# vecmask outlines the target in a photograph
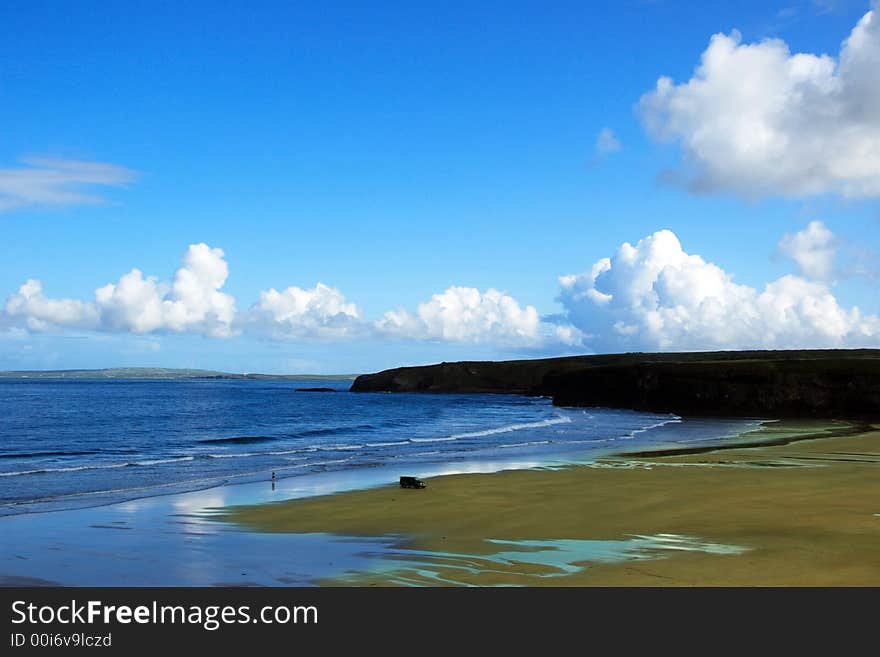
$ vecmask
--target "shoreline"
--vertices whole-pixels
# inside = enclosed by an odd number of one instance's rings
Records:
[[[215,480],[169,482],[138,488],[111,490],[86,491],[0,504],[0,518],[13,517],[108,507],[157,498],[174,498],[202,492],[254,489],[259,492],[268,480],[269,469],[264,473],[245,472],[229,474]],[[478,456],[460,461],[429,461],[413,466],[424,472],[418,476],[433,477],[478,472],[485,474],[494,474],[505,471],[546,467],[560,468],[581,463],[580,452],[562,452],[545,455]],[[361,466],[348,469],[320,471],[284,476],[287,470],[298,466],[276,466],[277,471],[282,475],[276,481],[279,487],[296,488],[295,482],[324,478],[358,480],[340,487],[333,493],[372,489],[395,482],[398,475],[392,474],[383,479],[377,475],[386,471],[399,469],[396,463],[389,462],[379,466]],[[740,433],[712,439],[709,449],[717,449],[745,435],[760,431],[760,427],[777,420],[734,418],[737,422],[751,422],[759,425],[758,429],[744,430]],[[253,503],[273,500],[259,493]],[[606,452],[601,458],[614,455]],[[686,447],[688,451],[699,447]]]
[[[484,475],[458,474],[430,479],[427,490],[413,493],[391,486],[274,503],[223,508],[216,517],[248,530],[267,533],[323,532],[346,536],[395,538],[396,552],[377,558],[372,570],[320,582],[327,585],[718,585],[880,585],[880,486],[871,470],[880,465],[880,431],[865,423],[827,424],[818,432],[816,422],[767,422],[758,431],[764,438],[708,446],[627,453],[557,469],[513,470]]]
[[[804,440],[820,439],[837,435],[847,435],[868,430],[872,427],[867,421],[833,420],[826,421],[807,420],[807,424],[824,426],[833,423],[844,424],[838,429],[814,433],[815,426],[809,427],[810,431],[790,430],[782,437],[770,440],[758,438],[744,442],[731,442],[744,437],[761,434],[769,426],[775,423],[792,424],[790,420],[765,419],[753,418],[760,424],[758,428],[723,438],[711,443],[679,448],[662,448],[634,451],[616,452],[600,455],[598,459],[631,458],[644,458],[707,453],[729,449],[781,445]],[[183,482],[173,482],[152,487],[156,492],[148,494],[135,494],[120,499],[96,501],[86,504],[56,508],[42,508],[14,513],[0,513],[0,518],[41,515],[109,507],[154,499],[179,497],[214,491],[236,490],[261,487],[265,482],[264,478],[255,476],[251,473],[242,473],[203,485],[182,490],[160,490],[183,485]],[[471,470],[484,462],[480,460],[460,464],[461,470],[451,463],[440,462],[427,464],[434,470],[450,470],[439,474],[424,475],[429,478],[454,476],[470,474],[495,475],[510,471],[560,469],[584,465],[581,460],[548,461],[537,465],[522,465],[522,459],[513,459],[498,468],[475,472]],[[79,493],[74,493],[54,498],[42,498],[6,504],[10,506],[28,507],[32,505],[49,505],[64,500],[106,494],[114,491],[90,491]],[[370,468],[355,468],[351,470],[319,472],[277,478],[275,484],[292,483],[307,478],[356,473]],[[384,482],[372,481],[361,486],[344,487],[327,495],[334,495],[372,489],[392,485],[394,481]],[[136,489],[119,491],[125,493],[134,493]],[[275,503],[271,500],[253,504]],[[247,477],[243,482],[232,480]]]
[[[785,432],[789,435],[783,435],[773,439],[763,440],[758,438],[739,443],[729,442],[720,442],[716,444],[677,448],[620,452],[612,456],[623,458],[655,458],[673,456],[682,456],[702,454],[732,449],[741,449],[783,446],[802,441],[855,435],[873,430],[873,424],[866,421],[832,420],[827,422],[837,422],[847,425],[836,429],[811,433],[802,433],[792,429]],[[760,420],[761,425],[758,429],[743,433],[738,437],[743,437],[764,432],[775,423],[786,423],[782,426],[792,424],[792,420]],[[826,424],[818,420],[817,424]]]

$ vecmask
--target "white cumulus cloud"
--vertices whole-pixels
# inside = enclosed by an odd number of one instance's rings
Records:
[[[503,346],[539,346],[551,339],[567,344],[577,344],[581,333],[572,327],[555,327],[542,322],[536,309],[532,306],[521,306],[516,299],[495,289],[483,291],[470,287],[452,286],[442,293],[434,294],[430,300],[419,305],[414,315],[403,309],[386,312],[382,319],[375,323],[375,329],[381,334],[413,339],[434,340],[464,343],[487,343]]]
[[[46,158],[26,158],[21,161],[26,166],[0,169],[0,212],[31,206],[66,206],[101,203],[104,199],[90,190],[96,187],[118,187],[133,181],[137,174],[130,169],[109,163],[80,161]]]
[[[308,289],[292,286],[280,291],[273,288],[260,293],[259,301],[250,309],[244,321],[249,329],[276,339],[334,339],[351,337],[361,332],[363,328],[360,312],[355,304],[347,302],[344,296],[338,289],[319,283],[314,288]]]
[[[19,288],[18,292],[8,297],[3,313],[3,324],[23,327],[36,332],[55,330],[61,327],[89,329],[95,327],[98,322],[98,314],[94,304],[73,299],[53,299],[46,297],[40,280],[30,279]]]
[[[40,281],[30,279],[9,297],[3,311],[4,324],[24,327],[32,331],[55,331],[63,329],[79,329],[147,333],[159,331],[200,333],[214,337],[227,337],[233,334],[232,324],[236,314],[234,298],[220,290],[228,277],[228,267],[222,250],[202,243],[190,245],[170,285],[160,284],[155,277],[144,277],[140,270],[134,269],[120,278],[118,282],[96,289],[93,301],[49,298],[45,295]]]
[[[827,280],[831,278],[833,271],[835,258],[837,250],[835,236],[821,221],[812,221],[803,230],[783,236],[779,244],[780,251],[793,259],[798,266],[802,275],[808,278],[820,280]]]
[[[223,251],[203,243],[190,245],[170,284],[134,268],[115,282],[96,289],[92,300],[50,298],[45,293],[41,281],[29,280],[8,298],[0,313],[0,328],[36,332],[56,332],[76,330],[142,334],[158,333],[194,333],[221,338],[244,334],[276,340],[337,341],[359,338],[407,339],[528,348],[581,345],[584,337],[580,330],[559,317],[542,320],[533,306],[523,306],[514,298],[493,288],[485,291],[467,287],[451,287],[418,306],[414,313],[401,309],[386,312],[378,321],[365,320],[359,308],[338,289],[319,282],[312,289],[293,286],[282,289],[271,288],[260,292],[258,301],[244,312],[237,312],[235,298],[222,291],[229,272]]]
[[[588,272],[560,277],[560,299],[572,324],[590,336],[586,343],[601,352],[634,349],[664,350],[770,348],[848,347],[880,344],[880,318],[873,315],[865,316],[856,308],[843,308],[825,283],[792,275],[783,276],[760,289],[736,283],[728,272],[696,255],[684,251],[676,235],[668,230],[661,230],[633,245],[625,242],[612,257],[600,259]]]
[[[798,197],[832,192],[851,197],[880,197],[880,15],[875,5],[856,25],[835,58],[824,54],[791,53],[786,43],[778,39],[743,44],[739,32],[713,35],[691,80],[677,85],[668,77],[660,77],[654,90],[644,95],[638,106],[645,126],[655,138],[681,143],[686,169],[676,175],[697,192],[732,192],[751,198],[776,195]]]

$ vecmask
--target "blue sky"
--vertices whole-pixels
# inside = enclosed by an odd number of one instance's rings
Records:
[[[771,158],[750,151],[741,171],[730,170],[731,136],[698,142],[731,107],[724,94],[660,101],[668,138],[653,133],[640,100],[666,75],[678,86],[692,78],[712,35],[739,30],[743,46],[780,38],[791,51],[838,58],[842,44],[871,8],[867,2],[621,2],[598,8],[585,3],[212,3],[36,2],[4,2],[0,15],[0,299],[8,302],[0,328],[0,369],[163,365],[250,371],[358,372],[408,363],[641,349],[877,345],[875,257],[880,244],[875,146],[855,173],[832,164],[806,190],[774,172],[812,157],[791,144]],[[646,242],[637,265],[624,270],[613,258],[625,241],[635,245],[663,228],[673,232],[683,251],[722,268],[735,283],[762,291],[767,284],[791,273],[818,287],[796,293],[800,309],[831,293],[846,327],[827,331],[813,315],[798,316],[763,345],[759,323],[723,339],[714,337],[705,299],[676,299],[659,334],[650,317],[618,304],[655,247]],[[97,304],[60,317],[51,305],[8,305],[27,279],[40,280],[45,298],[95,304],[95,291],[135,268],[170,285],[190,244],[222,249],[229,272],[220,292],[235,299],[235,318],[194,300],[184,323],[163,317],[141,325]],[[843,90],[827,100],[843,132],[848,120],[860,140],[855,147],[830,128],[803,138],[827,153],[874,143],[877,107],[869,118],[839,108],[878,80],[840,71]],[[61,199],[52,184],[39,199],[20,191],[19,171],[60,171],[95,162],[106,163],[102,183],[65,186],[98,199]],[[808,275],[779,245],[784,235],[805,230],[817,221],[832,235],[805,247],[834,262],[834,271]],[[314,293],[303,312],[266,305],[248,316],[263,291],[294,286],[312,292],[318,281],[339,292],[355,311]],[[619,290],[611,304],[585,307],[585,298],[560,288],[559,276],[584,273],[605,256],[616,263],[602,280],[579,279],[576,289]],[[479,291],[475,304],[462,311],[457,291],[420,313],[418,307],[455,286]],[[658,239],[666,266],[684,276],[676,245]],[[711,184],[669,182],[684,162]],[[407,320],[377,328],[386,310],[406,309]],[[597,152],[597,136],[609,129],[620,148]],[[723,301],[725,311],[741,317],[771,300],[742,307]],[[745,64],[747,81],[773,65],[770,51],[766,63]],[[797,104],[781,109],[810,125],[808,110]],[[157,299],[182,304],[179,290],[161,288]],[[703,114],[681,114],[682,102],[698,102]],[[490,288],[502,292],[510,304],[481,296]],[[577,330],[562,340],[554,331],[562,325]],[[809,89],[824,88],[817,72]],[[731,84],[721,71],[716,86]]]

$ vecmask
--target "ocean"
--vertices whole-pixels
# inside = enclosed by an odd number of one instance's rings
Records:
[[[359,476],[370,482],[394,481],[398,476],[564,465],[619,452],[727,440],[759,425],[757,420],[685,419],[672,415],[605,409],[569,409],[553,407],[549,399],[509,395],[348,393],[349,381],[209,380],[8,379],[0,381],[0,515],[85,507],[269,479],[274,471],[278,480],[308,476],[344,477],[355,488]],[[336,392],[301,392],[300,387],[332,387]]]

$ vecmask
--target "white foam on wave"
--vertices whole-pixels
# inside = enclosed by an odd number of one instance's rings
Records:
[[[572,422],[571,418],[567,416],[559,416],[535,422],[511,424],[495,428],[452,435],[447,437],[429,438],[412,438],[408,440],[414,443],[437,442],[442,442],[453,441],[466,438],[474,438],[529,429],[533,429],[562,424],[567,424]]]
[[[308,453],[312,453],[322,451],[350,451],[359,450],[369,447],[380,447],[404,445],[408,444],[408,441],[399,441],[395,442],[388,442],[357,444],[337,444],[311,445],[307,447],[284,450],[278,450],[254,452],[243,452],[223,454],[205,454],[201,456],[213,459],[232,459],[256,457],[285,456],[293,454]]]
[[[6,472],[0,473],[0,477],[8,477],[41,474],[95,470],[115,469],[133,466],[149,466],[182,461],[188,461],[193,460],[194,456],[185,456],[165,459],[158,459],[101,465],[92,465],[76,466],[56,468],[42,468],[23,471]]]
[[[345,459],[339,459],[327,461],[317,462],[311,462],[294,466],[288,466],[282,469],[290,469],[309,468],[313,467],[331,465],[345,463],[351,461],[350,457]]]
[[[127,465],[146,466],[164,464],[185,461],[190,461],[195,458],[192,456],[184,456],[182,457],[178,457],[162,459],[157,459],[134,462]]]
[[[507,444],[502,444],[497,447],[501,448],[511,448],[531,446],[550,444],[552,442],[548,440],[544,440],[540,441],[533,441],[517,443]]]
[[[100,464],[50,468],[36,468],[22,471],[0,472],[0,477],[12,477],[53,473],[66,473],[93,470],[105,470],[136,466],[148,467],[190,461],[196,458],[228,459],[285,456],[287,461],[302,461],[308,457],[287,457],[296,454],[330,451],[354,451],[366,448],[394,448],[416,443],[442,443],[541,428],[572,423],[571,416],[558,415],[541,421],[516,423],[497,427],[437,437],[411,438],[404,440],[347,444],[328,444],[310,445],[293,449],[256,452],[198,454],[194,455],[133,461],[122,463]],[[499,448],[510,448],[545,445],[554,442],[565,444],[599,443],[632,438],[639,434],[682,421],[681,417],[672,415],[614,437],[579,440],[542,440],[517,442],[498,445]],[[343,459],[321,462],[311,462],[289,467],[310,467],[342,463],[351,459]],[[440,452],[411,454],[417,456]],[[224,476],[240,476],[229,473]]]
[[[410,438],[407,442],[414,443],[422,443],[445,442],[454,441],[459,439],[453,436],[448,437],[428,438]]]
[[[633,430],[621,437],[623,439],[634,438],[636,435],[655,429],[671,424],[682,423],[682,417],[675,415],[670,418]]]
[[[556,441],[560,444],[580,444],[599,443],[603,443],[612,442],[619,439],[616,437],[609,438],[598,438],[579,440],[568,440]]]
[[[115,464],[99,466],[81,466],[61,468],[44,468],[21,471],[6,472],[0,473],[0,477],[8,477],[50,473],[55,472],[71,472],[101,469],[110,469],[126,467],[129,463]]]
[[[314,447],[309,447],[305,448],[301,448],[285,450],[268,451],[258,452],[249,452],[222,454],[207,454],[202,456],[213,459],[223,459],[268,456],[283,456],[293,454],[319,451]]]

